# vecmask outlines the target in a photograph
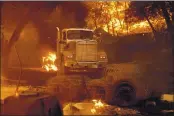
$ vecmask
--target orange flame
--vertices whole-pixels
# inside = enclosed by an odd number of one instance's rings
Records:
[[[95,100],[95,99],[91,101],[94,103],[94,107],[91,109],[91,113],[95,114],[98,113],[97,111],[103,108],[104,108],[105,105],[103,105],[105,104],[100,101],[102,100]]]
[[[87,22],[88,26],[95,29],[97,24],[97,27],[102,27],[105,31],[114,35],[116,35],[123,36],[128,34],[143,33],[147,33],[152,32],[152,30],[149,24],[146,20],[138,21],[139,20],[135,17],[133,18],[137,19],[137,21],[129,23],[126,23],[125,18],[126,15],[125,12],[129,7],[130,3],[130,1],[124,1],[120,2],[116,1],[112,1],[108,2],[104,1],[99,1],[101,2],[96,2],[90,3],[88,4],[89,8],[94,9],[98,9],[103,8],[99,11],[101,12],[101,16],[100,17],[95,16],[95,11],[96,10],[91,10],[88,17],[87,18]],[[166,26],[164,18],[160,15],[159,15],[155,17],[149,17],[149,19],[153,26],[156,30],[160,30],[164,28],[166,28]],[[94,15],[95,17],[91,17]],[[95,19],[95,24],[94,22]],[[95,8],[94,6],[95,4]],[[103,20],[104,18],[104,22]]]
[[[58,69],[56,65],[55,64],[56,58],[56,54],[54,53],[49,52],[48,56],[44,57],[42,57],[43,64],[42,68],[43,68],[47,71],[57,71]]]

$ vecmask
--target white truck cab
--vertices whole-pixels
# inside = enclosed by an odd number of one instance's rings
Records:
[[[58,33],[58,46],[57,50],[60,57],[60,65],[63,72],[86,72],[95,72],[99,70],[104,69],[108,61],[106,53],[102,50],[99,50],[97,40],[95,40],[93,34],[93,30],[81,28],[72,28],[64,29],[60,32],[58,28],[57,27]]]

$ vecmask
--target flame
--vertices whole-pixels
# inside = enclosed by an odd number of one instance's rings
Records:
[[[96,109],[92,108],[91,111],[91,113],[96,114]]]
[[[17,92],[15,92],[15,96],[18,97],[19,97],[19,93]]]
[[[137,22],[127,23],[125,21],[125,15],[126,17],[125,11],[129,8],[130,2],[131,1],[118,1],[111,1],[107,2],[105,1],[102,1],[98,2],[88,3],[89,8],[94,9],[94,5],[96,9],[100,9],[102,6],[101,12],[101,16],[97,18],[98,17],[95,17],[95,10],[91,10],[91,12],[87,18],[87,22],[88,26],[94,29],[96,28],[96,24],[99,26],[97,27],[102,27],[105,31],[114,35],[119,35],[123,36],[129,34],[153,32],[149,24],[146,20],[141,20],[141,21],[136,18],[134,19],[137,19]],[[160,30],[164,28],[166,28],[166,26],[164,18],[161,16],[159,15],[154,18],[155,17],[149,17],[150,19],[150,21],[156,30]],[[96,21],[94,25],[94,20],[95,20],[96,18]],[[93,16],[94,14],[94,17],[91,16]],[[104,18],[104,22],[103,20]]]
[[[56,58],[56,54],[54,53],[49,52],[48,56],[44,57],[42,57],[43,64],[42,68],[43,68],[47,71],[57,71],[58,69],[56,65],[55,64]]]
[[[97,108],[104,107],[104,104],[100,101],[102,100],[91,100],[94,102],[94,106]]]
[[[96,114],[97,112],[98,114],[100,110],[105,107],[105,104],[100,101],[102,100],[95,100],[95,99],[91,101],[94,103],[94,107],[91,109],[91,113]]]

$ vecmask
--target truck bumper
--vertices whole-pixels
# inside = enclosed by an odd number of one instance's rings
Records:
[[[105,68],[107,63],[105,62],[77,62],[73,63],[71,62],[67,62],[66,61],[65,66],[69,71],[74,72],[92,72],[99,71],[101,69]]]

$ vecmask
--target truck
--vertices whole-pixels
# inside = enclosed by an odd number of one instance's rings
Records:
[[[104,50],[98,48],[98,42],[95,38],[94,35],[94,31],[89,29],[79,28],[72,28],[62,29],[62,32],[57,26],[57,36],[58,34],[57,43],[57,50],[58,62],[58,66],[60,70],[61,73],[66,74],[72,72],[78,72],[82,73],[84,72],[89,73],[102,74],[102,73],[104,70],[108,61],[107,56]]]
[[[73,97],[71,98],[66,98],[71,100],[72,98],[77,99],[81,99],[83,93],[91,99],[100,99],[106,102],[106,103],[120,106],[125,107],[135,105],[143,102],[143,105],[149,102],[153,104],[154,102],[157,106],[160,104],[160,100],[162,95],[169,92],[169,90],[173,84],[173,78],[171,74],[173,70],[172,61],[172,53],[170,49],[165,50],[165,52],[162,50],[158,51],[158,55],[160,59],[140,61],[132,61],[119,63],[107,64],[108,61],[106,53],[104,51],[97,49],[97,41],[93,37],[93,31],[86,29],[80,29],[74,28],[76,29],[71,28],[71,29],[63,29],[61,33],[62,35],[60,39],[60,33],[58,28],[59,39],[57,48],[60,55],[60,65],[64,71],[70,70],[74,70],[78,69],[82,72],[90,68],[93,71],[100,69],[104,69],[104,75],[100,78],[94,79],[92,78],[80,81],[77,81],[73,78],[67,78],[67,76],[63,76],[66,77],[61,79],[59,78],[54,78],[49,81],[48,84],[50,87],[50,91],[56,94],[60,97],[62,95],[65,100],[65,96],[69,94],[70,95],[66,97]],[[77,75],[73,76],[77,78]]]
[[[107,65],[106,70],[105,68],[106,73],[104,77],[101,79],[94,79],[90,81],[87,82],[88,91],[90,91],[90,94],[93,99],[102,99],[106,102],[110,104],[115,104],[121,106],[130,106],[138,104],[145,105],[151,104],[151,102],[153,106],[154,102],[158,107],[162,98],[163,100],[163,95],[166,94],[173,94],[173,82],[174,82],[172,70],[173,70],[172,59],[172,51],[173,50],[167,49],[164,54],[163,51],[159,51],[159,55],[160,59],[158,59],[151,61],[143,61],[145,62],[139,61],[127,62],[123,63],[111,64]]]

